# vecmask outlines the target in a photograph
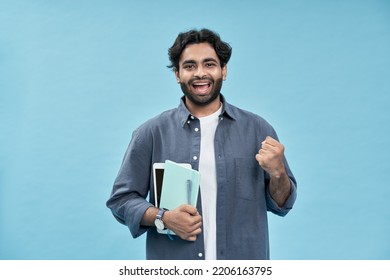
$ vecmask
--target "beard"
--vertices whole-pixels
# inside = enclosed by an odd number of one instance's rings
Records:
[[[180,84],[182,91],[187,99],[193,103],[198,106],[205,106],[211,103],[219,96],[222,86],[222,78],[220,78],[214,81],[212,78],[202,79],[203,81],[208,79],[211,83],[212,88],[209,94],[202,95],[194,93],[191,87],[192,84],[199,79],[192,79],[187,83],[185,83],[181,82]]]

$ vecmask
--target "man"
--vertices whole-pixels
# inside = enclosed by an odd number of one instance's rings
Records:
[[[231,47],[220,39],[219,35],[206,29],[181,32],[168,52],[176,78],[184,94],[178,107],[165,112],[141,125],[134,132],[107,204],[118,221],[128,226],[134,239],[147,231],[146,252],[147,259],[269,259],[269,246],[267,216],[267,210],[284,217],[294,205],[296,197],[296,182],[284,156],[284,146],[280,143],[274,130],[265,120],[258,116],[229,104],[220,92],[227,75],[227,64],[231,55]],[[154,200],[152,170],[153,163],[168,160],[183,163],[188,163],[201,174],[200,191],[196,208],[189,205],[183,205],[167,211],[154,207]],[[166,228],[174,232],[176,236],[171,240],[167,235],[158,233],[154,224],[155,219],[161,220]]]

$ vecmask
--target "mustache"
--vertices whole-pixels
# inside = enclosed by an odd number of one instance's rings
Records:
[[[205,82],[203,81],[208,81],[212,83],[214,83],[214,79],[210,77],[205,77],[201,78],[199,77],[195,77],[191,79],[190,79],[188,83],[191,84],[195,83],[193,82],[198,82],[200,81]]]

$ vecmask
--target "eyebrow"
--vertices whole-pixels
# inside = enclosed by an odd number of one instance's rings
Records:
[[[191,59],[183,61],[182,65],[187,64],[195,64],[198,62],[194,61],[196,60]],[[210,62],[210,61],[218,63],[218,62],[215,58],[209,57],[210,58],[206,58],[201,62],[205,63],[203,62]]]
[[[209,61],[214,62],[218,63],[218,61],[214,58],[206,58],[206,60],[205,58],[203,62],[211,62]]]

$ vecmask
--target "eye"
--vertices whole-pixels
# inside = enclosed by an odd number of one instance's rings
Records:
[[[195,68],[195,65],[193,64],[187,64],[183,66],[184,69],[191,70]]]
[[[216,66],[216,64],[211,62],[209,62],[204,65],[209,68],[212,67]]]

